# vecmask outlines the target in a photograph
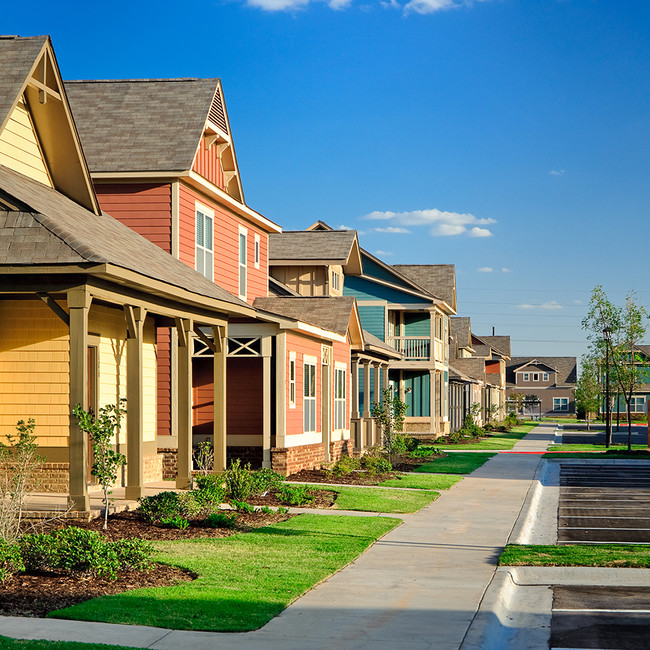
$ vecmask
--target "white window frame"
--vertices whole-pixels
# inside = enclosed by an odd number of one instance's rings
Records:
[[[530,381],[530,373],[526,372],[525,372],[521,374],[523,374],[523,381],[525,382]]]
[[[256,269],[260,269],[260,262],[261,256],[260,252],[261,240],[259,234],[255,234],[254,239],[254,265]]]
[[[542,377],[543,381],[549,381],[549,374],[548,372],[544,372],[543,374],[542,372]]]
[[[248,261],[248,232],[246,228],[239,226],[238,235],[238,277],[239,297],[245,300],[247,297]],[[243,238],[243,251],[242,248],[242,236]],[[243,262],[242,259],[242,252],[243,254]]]
[[[333,270],[332,273],[332,290],[338,292],[340,292],[340,273],[337,271]]]
[[[317,374],[318,360],[314,357],[309,357],[305,356],[303,359],[303,429],[304,433],[315,433],[317,430],[316,418],[317,408]],[[313,377],[313,384],[311,380]]]
[[[569,412],[569,399],[566,397],[553,397],[553,411],[562,412]]]
[[[645,413],[645,403],[646,401],[644,396],[631,396],[631,412],[636,413]]]
[[[195,204],[195,269],[205,277],[212,281],[214,280],[214,211],[197,202]],[[206,242],[206,225],[208,221],[211,225],[209,238],[210,242]],[[201,236],[203,243],[199,244],[199,214],[202,219],[201,230]],[[206,270],[206,260],[208,268]],[[209,247],[204,244],[208,243]]]
[[[336,363],[334,370],[334,430],[342,430],[346,429],[347,397],[347,365]],[[342,391],[342,396],[339,395]]]
[[[289,408],[296,408],[296,352],[290,352],[289,361]]]
[[[535,373],[533,373],[532,380],[535,381],[539,381],[539,373],[537,372]]]

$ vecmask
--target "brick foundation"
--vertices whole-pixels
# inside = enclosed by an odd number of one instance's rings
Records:
[[[44,492],[67,493],[69,490],[69,463],[64,462],[60,463],[44,463],[37,468],[34,473],[34,481],[37,491]]]
[[[144,466],[143,469],[143,480],[145,483],[149,482],[160,481],[163,477],[163,455],[159,453],[153,454],[155,455],[144,456],[143,461]]]
[[[315,443],[315,444],[284,448],[275,448],[271,450],[272,462],[272,469],[277,472],[285,476],[299,471],[303,469],[316,469],[320,468],[323,462],[323,454],[322,443]]]
[[[178,469],[177,458],[178,450],[175,448],[158,448],[158,454],[161,458],[161,471],[163,480],[171,480],[176,478]]]
[[[332,462],[339,460],[343,456],[354,456],[354,444],[352,440],[341,440],[339,441],[334,441],[330,443],[330,457]]]

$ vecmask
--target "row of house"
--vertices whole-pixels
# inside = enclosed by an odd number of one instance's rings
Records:
[[[389,265],[361,248],[355,231],[337,231],[320,221],[304,231],[288,232],[246,204],[220,79],[63,81],[49,37],[0,36],[0,430],[8,434],[19,420],[34,417],[49,489],[68,492],[76,509],[87,510],[90,480],[88,443],[70,412],[77,403],[89,410],[127,399],[127,416],[115,445],[128,459],[124,480],[127,498],[140,498],[146,482],[167,476],[181,488],[191,485],[192,447],[205,438],[214,444],[216,470],[236,458],[286,474],[319,465],[377,444],[378,434],[370,410],[388,387],[408,404],[406,430],[439,437],[460,426],[472,404],[479,403],[483,414],[504,410],[508,364],[511,360],[509,337],[474,335],[469,319],[458,317],[454,265]]]

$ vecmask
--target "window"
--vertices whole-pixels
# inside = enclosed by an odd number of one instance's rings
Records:
[[[553,411],[568,411],[569,409],[568,402],[568,398],[553,398]]]
[[[247,295],[247,232],[245,228],[240,227],[239,232],[239,297],[245,299]]]
[[[304,432],[316,432],[316,363],[305,362],[303,368],[303,395],[304,399],[303,404]]]
[[[339,292],[340,290],[340,274],[336,271],[332,271],[332,287],[333,291]]]
[[[295,353],[290,353],[289,370],[289,404],[290,408],[295,408],[296,396],[296,362]]]
[[[530,374],[528,373],[523,373],[523,381],[527,382],[528,381],[530,380]]]
[[[539,381],[539,373],[533,373],[533,381]]]
[[[338,430],[346,428],[346,370],[343,368],[335,368],[334,381],[335,379],[334,392],[335,399],[334,408],[334,429]]]
[[[645,398],[642,396],[632,396],[630,405],[631,407],[631,412],[640,413],[645,412]]]
[[[542,376],[544,382],[545,380],[545,382],[549,381],[549,373],[545,372],[544,372]]]
[[[254,246],[254,260],[255,268],[258,269],[260,268],[260,235],[255,234]]]
[[[197,271],[209,279],[213,279],[214,260],[213,243],[213,212],[197,204],[195,213],[196,219],[195,263]]]

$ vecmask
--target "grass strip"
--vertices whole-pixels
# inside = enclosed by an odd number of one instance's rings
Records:
[[[378,484],[383,487],[408,488],[431,490],[447,490],[458,482],[462,480],[461,476],[448,475],[444,474],[432,474],[408,472],[400,474],[395,479],[389,479]]]
[[[26,640],[21,640],[0,636],[0,647],[4,650],[132,650],[132,647],[111,645],[81,643],[66,641]]]
[[[499,558],[499,565],[516,566],[579,566],[602,567],[623,567],[650,568],[650,545],[633,545],[599,544],[597,545],[507,545]]]
[[[619,444],[619,443],[611,445],[609,449],[603,444],[590,444],[573,443],[569,444],[555,444],[548,447],[548,451],[600,451],[606,453],[627,452],[627,444]],[[648,450],[648,445],[632,444],[632,450]]]
[[[456,452],[446,456],[435,459],[420,466],[414,470],[414,473],[453,474],[468,474],[475,470],[496,454],[492,453],[470,453]]]
[[[416,512],[436,499],[440,494],[432,490],[418,490],[408,491],[383,487],[373,488],[346,486],[333,486],[326,488],[338,492],[338,496],[334,506],[335,509],[345,510],[403,514]]]
[[[221,539],[204,539],[156,543],[162,562],[187,568],[199,576],[197,580],[168,587],[139,589],[117,595],[105,596],[51,613],[49,617],[162,627],[177,629],[231,632],[247,631],[260,628],[306,591],[353,560],[377,539],[400,523],[396,518],[302,515],[271,526]]]

